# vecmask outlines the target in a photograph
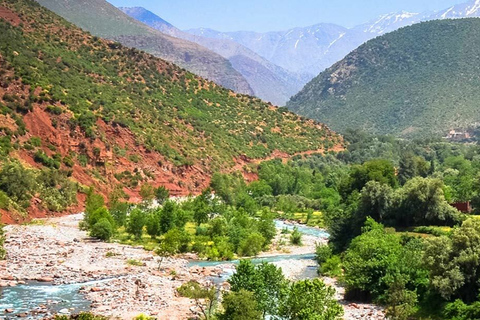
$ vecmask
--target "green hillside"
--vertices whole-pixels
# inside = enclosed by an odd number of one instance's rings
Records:
[[[27,112],[40,103],[47,103],[60,112],[71,113],[70,125],[79,125],[89,138],[98,137],[97,119],[102,119],[107,125],[126,127],[134,133],[139,143],[164,155],[178,165],[196,163],[201,161],[218,165],[231,163],[234,156],[245,155],[252,158],[260,158],[269,155],[274,149],[291,153],[322,148],[335,142],[324,138],[336,136],[319,124],[312,121],[303,120],[298,116],[278,109],[252,97],[236,94],[148,54],[91,36],[31,1],[26,0],[16,1],[3,1],[2,5],[12,10],[22,20],[15,26],[4,20],[0,20],[0,50],[3,74],[14,69],[14,76],[6,79],[5,88],[16,79],[21,79],[22,86],[29,89],[29,96],[19,95],[12,100],[9,94],[3,96],[4,109],[13,112]]]
[[[216,53],[192,42],[171,37],[149,27],[128,16],[105,0],[38,0],[37,2],[73,23],[97,36],[117,41],[127,46],[143,50],[180,66],[198,75],[237,92],[249,94],[253,93],[246,79],[234,69],[229,61]]]
[[[451,128],[465,127],[480,122],[480,90],[480,19],[459,19],[427,22],[404,28],[369,41],[351,53],[344,59],[322,73],[313,80],[287,104],[290,110],[326,123],[334,130],[343,131],[348,128],[361,128],[374,133],[385,133],[407,136],[437,135],[444,134]]]

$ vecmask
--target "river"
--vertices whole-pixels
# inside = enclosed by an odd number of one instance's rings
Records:
[[[33,318],[44,318],[47,314],[64,313],[76,313],[90,310],[90,301],[85,298],[79,291],[80,288],[86,286],[94,286],[103,282],[112,280],[107,278],[106,280],[64,285],[54,285],[36,282],[29,282],[26,284],[3,288],[0,289],[0,316],[4,317],[13,316],[35,310],[41,311]],[[311,278],[316,276],[316,265],[314,260],[314,252],[304,254],[294,254],[274,255],[251,259],[255,264],[265,262],[273,263],[279,266],[290,266],[294,265],[293,261],[302,265],[302,270],[296,278]],[[203,261],[190,261],[187,267],[211,267],[222,266],[223,273],[218,277],[211,279],[218,284],[225,282],[235,271],[233,265],[238,263],[239,260],[225,262]],[[277,229],[281,230],[286,228],[290,230],[296,227],[303,234],[324,239],[328,237],[327,233],[321,229],[303,226],[277,220],[276,225]],[[47,305],[48,301],[48,308],[39,308],[38,305]],[[11,313],[6,313],[10,309],[14,311]]]

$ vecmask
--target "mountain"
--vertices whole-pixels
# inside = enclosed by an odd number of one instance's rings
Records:
[[[456,20],[438,20],[416,24],[371,40],[354,51],[311,81],[303,90],[291,99],[287,105],[290,110],[326,123],[335,130],[343,131],[348,128],[362,128],[370,132],[406,136],[419,136],[444,134],[451,128],[468,126],[480,121],[478,109],[480,77],[480,19],[458,19]]]
[[[182,31],[172,25],[153,13],[141,7],[126,8],[122,7],[118,8],[131,17],[151,27],[171,36],[193,42],[207,48],[229,60],[232,65],[248,82],[253,91],[254,95],[278,105],[284,105],[288,99],[300,90],[311,78],[307,77],[285,70],[240,44],[228,39],[217,39],[193,35]]]
[[[450,19],[457,18],[476,17],[480,17],[480,0],[473,0],[471,1],[453,6],[445,10],[439,12],[431,16],[431,19]]]
[[[197,36],[201,36],[218,39],[226,39],[234,41],[246,47],[275,64],[289,71],[312,76],[316,75],[321,71],[323,55],[329,48],[333,44],[344,36],[348,29],[332,24],[319,24],[305,28],[297,28],[285,31],[261,33],[244,31],[236,32],[228,32],[224,33],[209,29],[198,29],[188,30],[188,32]]]
[[[143,24],[125,14],[104,0],[37,0],[41,5],[53,11],[73,23],[97,36],[117,41],[127,46],[137,48],[174,63],[198,75],[215,82],[220,85],[240,93],[253,94],[248,82],[234,69],[229,61],[217,54],[197,44],[166,35]]]
[[[87,187],[94,187],[105,195],[118,186],[131,198],[138,198],[140,187],[145,184],[164,185],[175,195],[186,195],[198,192],[208,185],[211,174],[217,171],[243,170],[243,166],[253,161],[280,155],[284,157],[298,153],[327,150],[342,144],[342,139],[323,125],[312,120],[308,120],[255,98],[228,90],[147,53],[90,35],[31,0],[0,0],[0,213],[9,216],[36,206],[50,211],[61,211],[73,203],[75,198],[72,194],[76,190],[86,192]],[[15,190],[27,190],[31,195],[27,200]]]
[[[299,73],[310,80],[324,70],[345,57],[349,53],[367,41],[384,34],[416,23],[438,19],[453,18],[476,17],[480,16],[480,0],[473,0],[464,4],[457,5],[439,12],[416,13],[403,11],[385,14],[368,22],[352,28],[346,28],[332,24],[321,24],[300,28],[294,28],[286,31],[261,33],[244,31],[234,32],[222,32],[203,28],[187,30],[191,34],[204,37],[218,39],[228,39],[236,42],[246,47],[275,64],[291,72]]]

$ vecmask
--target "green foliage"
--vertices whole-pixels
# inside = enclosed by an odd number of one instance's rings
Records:
[[[286,296],[288,288],[288,283],[283,274],[281,269],[276,267],[272,264],[265,263],[255,266],[253,264],[250,260],[241,260],[237,268],[236,272],[228,281],[231,285],[231,290],[234,292],[240,292],[243,290],[252,292],[257,303],[258,308],[262,311],[263,317],[266,315],[275,316],[279,314],[280,303]]]
[[[180,296],[189,298],[195,300],[196,306],[199,307],[205,319],[209,319],[212,317],[217,299],[217,291],[215,287],[216,286],[204,287],[197,282],[192,280],[177,288],[177,292],[181,295]]]
[[[468,303],[474,301],[477,297],[480,287],[480,276],[478,272],[480,266],[480,262],[478,258],[478,253],[480,249],[480,220],[476,219],[468,219],[459,228],[454,230],[451,237],[440,237],[428,239],[424,257],[425,264],[429,270],[432,287],[445,299],[459,298]]]
[[[298,246],[301,246],[302,244],[302,233],[300,232],[299,231],[297,227],[295,227],[291,235],[290,236],[290,240],[291,244]]]
[[[292,284],[288,293],[288,297],[282,304],[280,313],[282,318],[292,320],[332,320],[339,319],[343,314],[343,307],[335,300],[335,289],[327,285],[322,281],[318,279],[312,280],[304,280]]]
[[[290,113],[279,113],[276,108],[257,99],[243,95],[232,95],[231,91],[200,78],[172,64],[130,47],[98,40],[40,6],[35,6],[28,0],[4,3],[6,7],[22,16],[22,26],[14,27],[6,21],[0,22],[0,53],[3,57],[2,68],[8,67],[25,86],[42,88],[41,94],[32,98],[49,103],[47,109],[55,119],[60,111],[70,116],[69,125],[72,130],[79,129],[87,137],[92,139],[102,135],[102,128],[97,127],[97,121],[102,120],[109,126],[121,126],[131,131],[139,145],[152,152],[157,152],[177,166],[200,164],[212,171],[221,167],[234,165],[234,159],[244,155],[250,158],[262,158],[277,150],[290,153],[328,148],[340,141],[339,137],[326,128]],[[31,106],[7,95],[2,99],[12,100],[13,113],[27,111]],[[59,163],[39,152],[36,160],[50,167],[57,167]],[[141,163],[140,155],[132,152],[129,156],[131,161]],[[81,19],[73,19],[82,25],[92,17],[82,15]],[[83,153],[78,157],[81,165],[86,166],[88,162]],[[226,67],[222,63],[215,64],[215,73]],[[168,42],[168,52],[176,52],[171,50],[172,43],[160,37],[162,43]],[[139,25],[140,32],[149,34],[148,28]],[[99,18],[92,21],[101,24],[104,19]],[[195,60],[204,66],[204,60]],[[78,7],[78,11],[84,11],[85,7]],[[69,5],[78,6],[74,0]],[[38,52],[42,52],[42,57],[38,59]],[[96,158],[99,150],[93,150]],[[121,25],[115,31],[126,27]],[[227,66],[230,72],[236,72]],[[162,51],[155,48],[155,53]],[[262,119],[269,119],[268,124]],[[23,32],[28,29],[34,32]]]
[[[57,320],[106,320],[109,318],[101,316],[97,316],[91,313],[86,312],[82,312],[82,313],[75,315],[69,315],[71,316],[63,315],[56,315],[54,319]]]
[[[85,213],[84,222],[85,220],[87,229],[93,231],[93,227],[98,223],[103,220],[107,220],[112,228],[115,226],[114,220],[107,208],[103,207],[100,207],[93,212],[91,213]],[[101,228],[105,228],[106,223],[103,223],[101,227]]]
[[[42,164],[47,167],[52,168],[59,169],[61,164],[59,160],[52,158],[46,155],[47,154],[43,151],[39,150],[35,153],[34,158],[34,160],[37,162]]]
[[[340,256],[336,255],[334,255],[330,257],[322,264],[321,265],[319,269],[319,274],[331,277],[338,277],[342,276],[342,262]]]
[[[377,159],[379,160],[372,160],[368,161],[361,165],[353,165],[350,171],[350,175],[348,180],[344,182],[345,186],[343,192],[351,193],[354,190],[361,191],[364,187],[369,181],[375,181],[393,187],[395,187],[398,183],[395,172],[395,168],[391,162],[387,160]]]
[[[290,110],[325,123],[335,130],[343,132],[348,128],[366,128],[368,132],[420,137],[432,135],[444,135],[451,127],[467,127],[474,124],[480,120],[476,107],[480,96],[476,88],[479,81],[477,75],[475,58],[480,46],[478,39],[480,21],[473,19],[439,20],[416,24],[384,35],[366,43],[314,79],[299,93],[286,104]]]
[[[153,238],[155,238],[161,234],[160,223],[160,218],[157,212],[152,212],[147,216],[146,221],[146,226],[147,234],[151,236]]]
[[[6,257],[6,250],[4,248],[5,237],[4,234],[3,226],[0,225],[0,260],[4,260]]]
[[[445,308],[444,313],[445,319],[454,320],[465,320],[480,319],[480,301],[475,302],[470,305],[465,304],[462,300],[456,300],[455,302],[448,304]]]
[[[150,184],[147,183],[142,185],[140,191],[140,195],[142,198],[142,200],[147,202],[152,201],[155,197],[155,192],[154,187]]]
[[[159,202],[157,203],[162,204],[169,198],[170,194],[169,190],[164,187],[165,186],[161,186],[155,189],[155,199]]]
[[[261,310],[260,310],[252,292],[248,292],[243,289],[237,292],[231,292],[224,295],[222,303],[223,308],[224,312],[217,315],[219,320],[259,320],[263,319]]]
[[[113,236],[114,232],[114,228],[109,220],[105,218],[102,218],[92,226],[90,233],[91,236],[102,240],[107,241]]]
[[[140,239],[143,233],[143,229],[146,223],[146,213],[140,209],[138,208],[134,208],[130,213],[128,217],[127,225],[126,230],[129,234],[133,235],[136,239]]]
[[[34,175],[32,171],[24,168],[21,164],[17,163],[8,163],[3,165],[0,174],[0,189],[9,197],[16,202],[25,203],[29,203],[32,196],[36,189],[36,183]]]
[[[258,232],[254,232],[250,234],[245,238],[245,239],[241,241],[238,248],[238,252],[240,256],[255,256],[262,251],[263,248],[265,244],[266,240],[262,235],[262,234]]]
[[[346,252],[343,264],[345,272],[345,280],[349,296],[367,300],[371,298],[384,301],[388,296],[388,289],[400,279],[405,282],[405,287],[413,291],[414,289],[425,290],[427,276],[427,272],[423,266],[421,259],[423,252],[423,246],[414,239],[408,240],[407,244],[403,245],[399,236],[387,230],[380,224],[376,223],[373,219],[369,218],[363,230],[363,234],[355,238]]]
[[[101,208],[105,207],[105,201],[102,195],[95,193],[93,188],[90,188],[87,195],[85,206],[86,206],[85,211],[86,215],[90,214]]]

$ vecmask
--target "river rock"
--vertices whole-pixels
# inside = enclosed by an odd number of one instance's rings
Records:
[[[38,280],[36,281],[43,282],[52,282],[55,280],[51,277],[41,277],[36,279]]]

